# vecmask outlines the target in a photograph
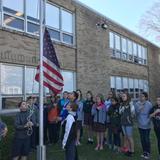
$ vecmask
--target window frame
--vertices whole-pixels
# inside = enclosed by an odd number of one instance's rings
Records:
[[[62,43],[68,46],[73,46],[73,48],[76,44],[75,25],[75,13],[63,7],[57,5],[52,2],[45,2],[55,7],[59,8],[59,23],[60,28],[58,29],[55,28],[50,26],[46,25],[45,26],[50,29],[60,33],[60,39],[58,39],[51,37],[52,40],[58,42]],[[1,27],[10,29],[14,31],[15,30],[23,33],[27,33],[27,34],[35,36],[39,36],[39,33],[33,33],[28,31],[28,23],[31,23],[38,26],[40,25],[39,22],[34,21],[27,18],[27,10],[26,8],[27,4],[26,0],[24,0],[24,5],[23,3],[24,11],[24,17],[19,17],[12,14],[4,11],[3,8],[3,0],[0,1],[2,1],[1,8],[2,8],[1,15],[2,20],[1,21]],[[63,10],[71,14],[72,14],[72,33],[67,32],[63,31],[61,27],[62,19],[61,14],[62,10]],[[4,23],[4,15],[7,15],[12,17],[23,21],[23,25],[24,29],[23,30],[13,27],[9,26]],[[71,43],[63,40],[63,34],[69,35],[71,39]]]
[[[40,94],[38,93],[26,93],[26,69],[29,68],[36,69],[36,66],[26,65],[11,64],[5,63],[1,63],[0,61],[0,76],[1,74],[2,65],[13,66],[18,67],[22,67],[22,94],[2,94],[1,91],[2,87],[1,89],[1,77],[0,80],[0,111],[5,110],[12,110],[12,109],[3,109],[2,106],[2,98],[20,97],[22,97],[23,100],[26,100],[27,97],[31,95],[35,95],[37,96]],[[77,89],[76,88],[76,71],[70,70],[66,70],[62,69],[61,71],[72,73],[73,77],[73,90]],[[45,95],[49,95],[50,94],[46,93],[46,90],[44,86],[44,93]],[[13,111],[14,110],[16,109],[13,109]]]
[[[136,42],[130,39],[115,32],[111,30],[110,29],[108,36],[109,34],[109,47],[112,51],[112,53],[111,57],[112,57],[126,61],[131,62],[135,64],[143,65],[147,66],[147,58],[144,58],[142,56],[142,48],[144,48],[144,53],[145,57],[147,57],[148,56],[147,51],[148,51],[146,46],[145,48],[145,46],[140,44],[141,43],[136,43]],[[116,48],[116,36],[120,37],[120,50]],[[123,50],[123,39],[127,40],[126,41],[126,54]],[[141,56],[138,55],[138,46],[142,47],[141,48]],[[136,54],[133,52],[135,52],[134,49],[134,45],[136,45]],[[128,48],[131,48],[131,52],[133,53],[130,53],[130,49]],[[112,39],[112,47],[111,44],[111,39]],[[111,38],[111,34],[113,37]]]
[[[145,79],[136,78],[123,76],[119,76],[111,75],[110,78],[110,85],[111,90],[116,91],[114,92],[118,93],[124,90],[124,89],[128,89],[128,93],[132,96],[133,100],[134,100],[138,99],[136,97],[137,94],[139,96],[142,91],[145,91],[145,86],[147,89],[148,94],[149,92],[149,81]],[[117,77],[121,79],[121,87],[122,87],[121,89],[117,89]],[[128,88],[124,87],[123,83],[123,79],[127,79],[127,82]],[[112,78],[114,82],[115,88],[111,88],[112,87],[111,84],[111,78]],[[135,90],[136,84],[135,86],[135,82],[137,79],[138,85],[138,91]],[[140,81],[144,82],[143,83],[143,89],[140,89]],[[131,85],[134,87],[130,88],[130,86]],[[146,83],[146,87],[145,85]]]

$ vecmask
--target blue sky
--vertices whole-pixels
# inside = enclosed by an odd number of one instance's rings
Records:
[[[142,36],[144,36],[145,35],[140,32],[139,23],[139,22],[141,18],[145,13],[146,11],[150,9],[156,0],[78,0],[81,2],[92,8],[101,13],[107,17],[122,25],[136,33],[137,33]],[[157,43],[154,39],[153,37],[149,37],[145,36],[144,38],[149,39],[149,41],[153,41],[151,42]]]

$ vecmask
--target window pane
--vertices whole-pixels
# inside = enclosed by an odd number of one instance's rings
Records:
[[[29,32],[35,34],[39,34],[39,25],[38,25],[28,22],[27,25],[27,32]]]
[[[1,93],[4,94],[12,94],[10,95],[17,94],[22,94],[22,86],[23,82],[22,84],[23,76],[23,69],[22,67],[12,66],[2,65],[1,68]]]
[[[21,97],[6,97],[2,98],[2,109],[13,109],[18,108],[18,104],[24,99]]]
[[[120,37],[117,35],[115,35],[115,48],[119,50],[120,50]]]
[[[115,88],[115,77],[111,76],[110,81],[111,88]]]
[[[58,31],[53,30],[49,29],[48,30],[50,34],[51,38],[58,40],[60,40],[60,32]]]
[[[70,13],[66,11],[62,10],[62,30],[70,33],[73,33],[73,15]]]
[[[126,53],[127,51],[127,42],[125,38],[122,38],[122,51]]]
[[[63,91],[73,91],[74,89],[74,73],[72,72],[66,71],[62,71],[62,75],[64,79],[64,84]]]
[[[146,80],[144,80],[144,91],[147,92],[149,91],[148,86],[149,88],[148,84],[148,81]]]
[[[122,88],[122,86],[121,77],[116,77],[116,88],[117,90],[121,90]]]
[[[109,42],[110,48],[114,48],[114,35],[111,31],[109,34]]]
[[[123,87],[124,89],[128,89],[128,78],[124,77],[123,77]]]
[[[20,19],[6,15],[4,15],[4,24],[7,26],[15,28],[22,30],[24,30],[24,21]]]
[[[145,49],[146,48],[142,47],[142,54],[143,64],[145,64],[144,60],[145,58]]]
[[[141,45],[138,45],[138,57],[141,58],[142,58],[142,54]]]
[[[39,19],[39,0],[26,0],[26,8],[27,18],[31,20],[35,20],[34,19],[37,21],[36,19]]]
[[[25,78],[26,76],[25,80],[25,84],[26,92],[27,94],[38,93],[39,91],[39,83],[36,81],[35,80],[36,69],[34,68],[26,68]]]
[[[144,83],[143,80],[139,80],[139,86],[140,92],[143,92],[144,87]]]
[[[129,78],[129,88],[131,89],[135,88],[134,87],[133,79]]]
[[[128,41],[128,52],[131,56],[132,54],[132,43],[129,39]]]
[[[133,42],[133,53],[136,57],[137,55],[137,44]]]
[[[134,98],[134,83],[133,79],[129,78],[129,91],[131,98]]]
[[[59,29],[60,28],[59,25],[59,12],[60,14],[59,8],[47,3],[46,6],[46,25],[51,26],[51,27]]]
[[[17,16],[22,16],[24,13],[24,1],[22,0],[4,0],[3,3],[4,7],[4,11],[6,11]]]
[[[73,44],[73,37],[71,35],[63,34],[63,41],[70,44]]]

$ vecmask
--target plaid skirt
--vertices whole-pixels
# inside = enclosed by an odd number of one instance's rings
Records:
[[[96,132],[105,132],[106,130],[106,125],[101,123],[95,122],[93,124],[93,130]]]

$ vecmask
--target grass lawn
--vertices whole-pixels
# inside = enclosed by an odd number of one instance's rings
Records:
[[[141,147],[140,140],[137,128],[135,126],[134,132],[135,150],[135,154],[132,158],[124,156],[122,153],[116,153],[110,150],[105,146],[104,150],[102,151],[95,151],[94,149],[96,145],[96,143],[95,143],[92,145],[87,145],[86,143],[87,141],[85,131],[84,132],[84,136],[82,140],[82,145],[78,147],[79,160],[130,160],[128,159],[135,160],[141,160],[140,156],[142,152]],[[9,132],[6,138],[2,141],[0,141],[0,160],[10,160],[10,157],[12,142],[14,130],[13,129],[13,121],[14,123],[13,117],[3,117],[2,119],[7,123],[9,130]],[[64,152],[65,151],[61,150],[61,145],[59,144],[58,144],[51,146],[47,146],[47,151],[46,156],[47,154],[47,160],[64,160]],[[156,139],[154,133],[152,129],[151,136],[151,154],[152,152],[151,159],[153,160],[157,160],[157,155],[158,155]],[[29,160],[36,160],[36,152],[31,154],[30,153]]]
[[[105,148],[103,151],[95,151],[94,149],[96,145],[96,144],[91,145],[87,145],[87,140],[84,132],[84,137],[82,140],[82,145],[78,147],[79,160],[130,160],[128,159],[135,160],[141,160],[140,156],[142,152],[141,150],[141,146],[138,131],[136,127],[134,131],[135,149],[135,154],[132,158],[128,157],[127,157],[121,153],[116,153],[108,149],[106,145]],[[47,160],[63,160],[64,158],[64,152],[65,151],[61,150],[60,143],[59,145],[57,144],[58,145],[48,146],[47,147]],[[151,133],[151,142],[152,146],[151,147],[152,153],[151,158],[152,160],[156,160],[157,158],[157,147],[156,140],[153,130]],[[34,160],[36,156],[35,156],[36,154],[35,153],[30,156],[30,159],[32,160],[32,159]]]

